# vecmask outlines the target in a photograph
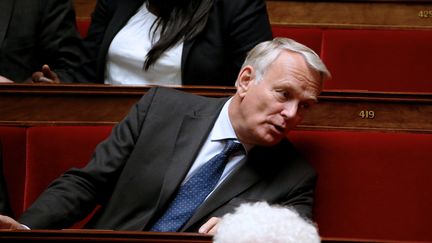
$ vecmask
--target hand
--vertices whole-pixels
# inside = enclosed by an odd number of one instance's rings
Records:
[[[11,218],[7,216],[1,215],[0,216],[0,230],[5,229],[13,230],[14,229],[28,229],[23,226],[23,225]]]
[[[205,223],[201,226],[198,232],[201,233],[213,235],[216,233],[218,226],[219,221],[220,223],[221,218],[216,217],[212,217]]]
[[[0,83],[15,83],[13,81],[8,79],[8,78],[5,77],[0,75]]]
[[[42,70],[37,72],[33,73],[32,77],[32,81],[35,83],[60,83],[60,81],[57,74],[51,70],[49,66],[46,64],[42,66]]]

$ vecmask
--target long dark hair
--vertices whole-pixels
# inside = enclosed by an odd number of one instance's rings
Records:
[[[168,49],[172,47],[184,38],[184,40],[189,40],[197,36],[204,28],[207,22],[209,12],[213,4],[213,0],[146,0],[152,5],[156,7],[158,11],[157,18],[153,24],[151,30],[155,31],[160,29],[160,38],[152,47],[148,53],[144,65],[144,69],[146,70]]]

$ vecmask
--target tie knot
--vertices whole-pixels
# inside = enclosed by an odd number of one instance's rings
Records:
[[[226,155],[226,156],[230,156],[230,155],[235,153],[236,152],[237,152],[244,148],[243,147],[241,143],[235,142],[234,140],[230,139],[229,141],[228,139],[222,152],[222,153]]]

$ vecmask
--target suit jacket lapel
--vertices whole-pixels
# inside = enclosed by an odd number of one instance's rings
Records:
[[[171,196],[178,187],[189,170],[198,152],[213,124],[215,117],[198,118],[190,116],[186,116],[183,121],[181,128],[177,136],[174,152],[172,158],[171,164],[168,169],[165,176],[161,194],[158,205],[158,208],[162,208],[169,201]]]
[[[2,0],[4,1],[0,1],[0,8],[2,12],[2,14],[0,14],[0,46],[2,46],[4,40],[7,32],[10,21],[11,16],[13,11],[13,7],[15,2],[14,0],[10,1],[6,1]]]
[[[205,112],[193,111],[192,114],[185,116],[176,138],[176,141],[172,159],[165,175],[164,182],[161,190],[161,194],[158,201],[156,212],[163,208],[169,203],[173,194],[179,186],[188,172],[202,145],[203,145],[217,118],[223,105],[227,99],[216,101],[219,102],[212,107],[207,106]]]

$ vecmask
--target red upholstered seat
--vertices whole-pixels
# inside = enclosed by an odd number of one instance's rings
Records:
[[[347,131],[311,131],[297,130],[290,133],[290,138],[298,149],[304,154],[316,169],[319,175],[316,193],[316,202],[314,208],[315,220],[323,237],[335,237],[365,239],[419,241],[432,241],[432,231],[430,231],[430,220],[432,216],[432,195],[431,191],[432,179],[432,158],[429,153],[432,146],[432,134],[394,133]],[[88,162],[96,145],[110,134],[112,126],[52,126],[48,127],[0,127],[0,138],[3,142],[6,174],[14,210],[21,213],[23,208],[28,207],[52,180],[71,167],[82,167]],[[74,227],[81,227],[84,221]]]
[[[351,238],[419,241],[432,241],[431,221],[432,217],[432,158],[431,154],[432,142],[432,134],[385,133],[375,132],[310,131],[293,131],[290,136],[295,145],[304,153],[317,169],[319,176],[316,194],[315,215],[321,235],[325,237],[344,237]]]
[[[28,208],[31,204],[48,185],[53,180],[70,168],[75,167],[79,168],[85,166],[90,159],[96,145],[108,136],[112,128],[111,126],[52,126],[50,127],[32,127],[28,129],[27,174],[26,178],[24,207]]]
[[[307,46],[314,50],[320,56],[321,48],[322,34],[322,30],[317,28],[297,28],[278,25],[272,25],[272,31],[274,37],[285,37],[290,38]]]
[[[89,18],[78,18],[77,17],[76,22],[77,29],[80,34],[83,38],[87,36],[87,34],[91,21]]]
[[[24,179],[26,175],[25,173],[26,145],[26,127],[14,127],[0,126],[0,139],[3,149],[3,161],[4,175],[6,180],[10,203],[13,212],[15,216],[21,215],[24,209],[23,201],[24,197]]]
[[[324,89],[385,91],[398,92],[432,92],[432,80],[431,76],[432,58],[432,31],[428,30],[381,30],[347,29],[327,29],[323,34],[322,50],[321,55],[324,61],[333,75],[333,79],[328,81],[324,85]]]

